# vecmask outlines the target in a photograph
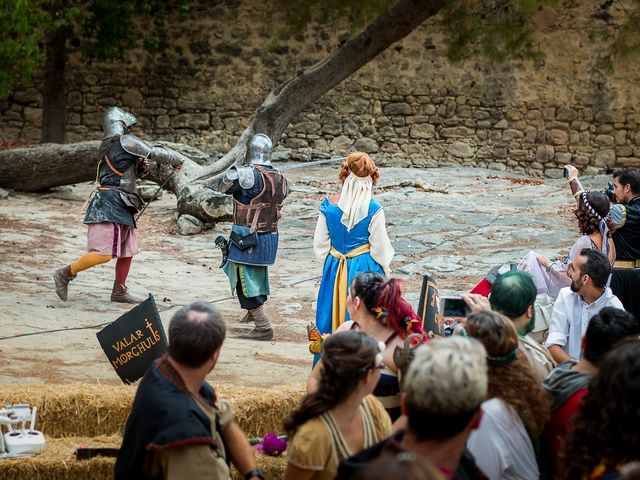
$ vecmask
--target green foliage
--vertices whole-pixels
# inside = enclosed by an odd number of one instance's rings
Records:
[[[190,13],[193,4],[207,5],[206,0],[27,0],[0,0],[0,94],[0,98],[6,97],[18,83],[24,85],[30,83],[33,71],[42,66],[44,59],[44,44],[48,36],[57,31],[64,31],[68,38],[79,37],[83,55],[90,60],[96,59],[101,61],[122,60],[126,49],[141,44],[150,50],[157,50],[161,43],[161,30],[167,27],[169,15]],[[133,19],[137,16],[148,16],[148,25],[140,31]]]
[[[288,37],[302,32],[307,25],[313,22],[324,24],[331,24],[342,20],[351,31],[362,28],[380,14],[388,10],[390,6],[394,4],[396,0],[275,0],[278,13],[283,15],[284,23],[280,25],[279,32],[282,37]]]
[[[28,0],[2,0],[0,8],[0,66],[0,98],[6,97],[16,81],[27,83],[31,81],[32,71],[42,63],[43,57],[38,44],[38,35],[34,28],[42,19],[46,15],[34,7],[34,3]]]
[[[457,61],[476,55],[481,55],[497,61],[504,61],[510,59],[536,59],[542,55],[532,40],[533,27],[531,21],[532,15],[546,5],[557,3],[553,0],[454,0],[447,3],[442,11],[441,24],[444,31],[450,60]]]

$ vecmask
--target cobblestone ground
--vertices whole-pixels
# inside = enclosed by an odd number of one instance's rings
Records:
[[[578,234],[571,194],[562,179],[534,179],[498,171],[450,167],[431,169],[384,168],[374,193],[385,209],[389,234],[397,254],[392,265],[394,275],[405,279],[405,295],[416,307],[423,273],[435,278],[442,293],[469,291],[493,265],[518,260],[532,248],[554,259],[564,256]],[[139,223],[139,243],[143,251],[135,258],[127,286],[135,294],[154,293],[165,327],[178,307],[197,299],[216,301],[229,323],[229,335],[212,379],[224,383],[264,386],[305,381],[311,365],[305,325],[314,318],[315,298],[322,266],[312,258],[312,239],[319,203],[326,193],[336,188],[336,167],[324,166],[290,171],[288,175],[294,190],[284,206],[279,257],[270,273],[272,294],[266,306],[276,328],[273,342],[254,342],[233,338],[242,328],[238,322],[241,312],[218,265],[219,253],[213,249],[213,238],[229,232],[229,223],[220,223],[213,229],[188,238],[175,235],[175,198],[169,193],[151,205]],[[69,302],[60,302],[53,289],[52,272],[84,252],[87,231],[80,212],[91,185],[81,184],[40,195],[12,193],[0,202],[0,315],[4,327],[0,342],[0,382],[120,382],[99,346],[92,326],[113,321],[129,308],[108,302],[113,279],[113,264],[106,264],[80,274],[70,285]],[[606,176],[585,179],[585,184],[596,190],[606,186]]]

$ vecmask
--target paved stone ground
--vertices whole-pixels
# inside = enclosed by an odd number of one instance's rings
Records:
[[[383,168],[375,194],[386,210],[389,234],[395,248],[394,275],[406,279],[406,297],[417,307],[422,273],[435,277],[442,293],[468,291],[492,266],[520,258],[532,248],[550,257],[563,257],[578,234],[571,195],[562,179],[531,179],[513,174],[480,169],[447,167],[434,169]],[[216,301],[228,321],[230,329],[214,378],[219,382],[248,385],[269,385],[305,381],[311,365],[305,325],[314,318],[314,305],[321,268],[312,258],[312,239],[319,203],[326,193],[336,188],[336,167],[325,166],[294,170],[287,175],[294,190],[284,206],[278,261],[271,270],[272,295],[266,306],[277,330],[273,342],[254,342],[233,338],[242,329],[237,322],[241,311],[231,297],[225,275],[217,267],[221,257],[212,247],[215,236],[228,233],[228,223],[189,238],[175,235],[175,198],[168,193],[149,207],[139,224],[141,253],[135,258],[129,281],[130,291],[139,294],[154,293],[165,326],[179,306],[197,299]],[[129,308],[108,302],[113,278],[113,263],[80,274],[70,285],[70,302],[62,303],[54,293],[51,275],[56,268],[75,259],[85,250],[86,228],[82,223],[81,207],[91,187],[84,183],[42,195],[14,193],[0,201],[0,313],[3,323],[0,345],[0,382],[120,382],[97,343],[93,326],[114,320]],[[606,186],[607,177],[588,178],[585,183],[595,189]]]

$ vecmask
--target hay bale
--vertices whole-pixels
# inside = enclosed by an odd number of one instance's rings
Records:
[[[43,431],[46,437],[77,437],[122,434],[135,392],[135,386],[120,386],[89,384],[63,384],[57,385],[35,384],[20,385],[2,384],[0,388],[0,401],[7,403],[27,403],[38,408],[37,429]]]
[[[286,470],[287,462],[286,455],[283,455],[276,457],[266,455],[256,452],[256,459],[258,467],[261,469],[265,478],[274,480],[283,478]],[[244,478],[237,469],[232,468],[231,476],[233,480],[243,480]]]
[[[261,437],[271,432],[278,434],[283,432],[283,421],[299,404],[305,392],[305,386],[301,384],[294,384],[265,389],[251,387],[221,386],[216,389],[220,397],[226,399],[233,405],[236,412],[236,420],[244,432],[250,437]]]
[[[76,460],[74,455],[75,449],[81,446],[104,447],[119,447],[121,440],[119,436],[102,436],[91,438],[86,437],[64,438],[48,438],[44,450],[39,454],[33,457],[16,459],[6,459],[0,460],[0,478],[4,480],[84,480],[88,479],[95,480],[112,480],[115,462],[115,458],[98,457],[88,460]]]
[[[3,383],[0,387],[0,403],[27,403],[38,408],[37,428],[45,433],[46,438],[67,437],[90,437],[102,435],[122,435],[135,393],[136,386],[124,386],[84,384],[70,384],[54,385],[32,384],[20,385]],[[235,409],[238,423],[248,437],[263,436],[270,432],[281,433],[283,420],[299,403],[304,393],[304,384],[286,385],[266,389],[224,385],[215,388],[219,396],[231,402]]]

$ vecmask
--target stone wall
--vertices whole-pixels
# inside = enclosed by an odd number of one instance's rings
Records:
[[[282,137],[280,147],[295,149],[310,148],[334,154],[355,149],[369,151],[381,164],[427,166],[449,165],[482,166],[536,174],[556,175],[563,164],[574,163],[593,172],[615,167],[640,165],[640,110],[640,67],[634,59],[617,60],[612,71],[603,67],[608,50],[605,42],[593,41],[591,33],[596,26],[614,29],[624,15],[625,2],[615,2],[606,21],[593,17],[602,2],[565,2],[561,8],[540,10],[536,18],[536,38],[545,54],[543,61],[496,64],[480,58],[456,64],[448,63],[441,33],[431,20],[360,70],[297,117]],[[273,26],[265,22],[263,1],[225,1],[205,12],[195,12],[188,17],[176,17],[162,37],[162,50],[153,55],[139,48],[128,52],[124,64],[83,64],[77,53],[70,56],[67,74],[67,141],[101,138],[101,114],[106,107],[119,104],[139,116],[141,137],[188,143],[209,150],[223,151],[232,145],[270,89],[326,56],[338,46],[346,31],[338,27],[311,27],[303,34],[286,41],[274,41]],[[38,88],[45,79],[37,77],[34,86],[24,89],[0,105],[0,137],[10,141],[38,142],[42,100]]]

